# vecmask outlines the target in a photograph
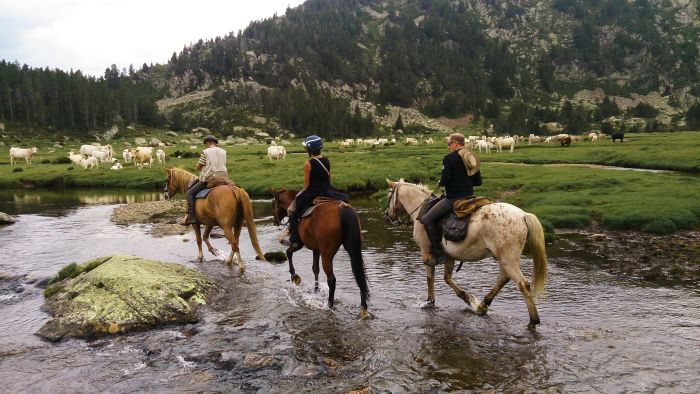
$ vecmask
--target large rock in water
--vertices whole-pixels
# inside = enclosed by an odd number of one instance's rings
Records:
[[[51,341],[57,341],[64,337],[92,337],[148,329],[162,324],[189,323],[198,321],[196,310],[199,305],[205,304],[207,292],[215,288],[215,284],[201,273],[181,265],[145,259],[130,255],[118,254],[91,260],[77,267],[76,272],[85,271],[72,278],[65,279],[49,287],[45,292],[47,298],[43,307],[53,317],[40,328],[36,334]]]
[[[12,224],[16,222],[17,220],[13,217],[5,213],[1,212],[0,213],[0,225]]]

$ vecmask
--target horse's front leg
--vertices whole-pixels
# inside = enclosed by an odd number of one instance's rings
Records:
[[[202,239],[201,228],[199,224],[192,224],[195,233],[198,250],[198,253],[197,262],[203,262]]]
[[[293,284],[298,285],[301,283],[301,277],[298,276],[295,272],[295,270],[292,257],[293,253],[301,249],[302,248],[294,248],[291,246],[287,249],[286,253],[289,265],[289,271],[291,276],[291,280]]]
[[[478,303],[475,297],[469,293],[463,290],[453,281],[452,277],[454,266],[454,260],[449,256],[445,265],[444,280],[455,292],[459,298],[469,305],[472,311],[476,312],[478,307]]]
[[[314,274],[315,280],[315,284],[314,291],[317,292],[319,291],[319,284],[318,280],[320,269],[319,264],[320,256],[320,252],[314,249],[313,254],[313,258],[312,269]]]
[[[212,255],[217,256],[219,255],[219,252],[210,244],[209,239],[210,234],[214,226],[212,225],[206,225],[205,230],[203,235],[203,239],[206,244],[209,251]]]

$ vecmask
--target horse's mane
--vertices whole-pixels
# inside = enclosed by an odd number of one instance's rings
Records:
[[[174,184],[180,187],[186,187],[188,182],[192,179],[197,177],[196,175],[189,172],[185,170],[177,168],[172,168],[170,173]]]
[[[411,186],[420,190],[428,194],[428,195],[432,194],[432,191],[426,186],[420,183],[419,184],[415,184],[407,182],[406,183],[402,177],[399,181],[399,183],[401,183],[405,185]]]

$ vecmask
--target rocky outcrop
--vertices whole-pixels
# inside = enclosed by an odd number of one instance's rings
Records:
[[[0,212],[0,225],[6,225],[16,223],[17,220],[12,216],[2,212]]]
[[[147,329],[164,324],[191,323],[198,321],[197,307],[206,303],[206,294],[215,289],[216,285],[201,273],[178,264],[168,263],[121,254],[91,260],[78,267],[86,271],[73,278],[65,279],[49,287],[45,293],[47,298],[43,307],[52,317],[36,334],[50,341],[57,341],[65,337],[87,338]],[[96,267],[88,272],[84,267]]]

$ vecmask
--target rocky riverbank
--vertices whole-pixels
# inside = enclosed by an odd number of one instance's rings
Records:
[[[140,224],[147,224],[152,225],[149,230],[149,234],[155,237],[159,237],[171,235],[179,235],[187,233],[190,227],[180,225],[179,222],[186,210],[186,202],[182,200],[172,200],[168,201],[159,201],[127,204],[115,208],[111,217],[111,221],[117,224],[123,225]]]

